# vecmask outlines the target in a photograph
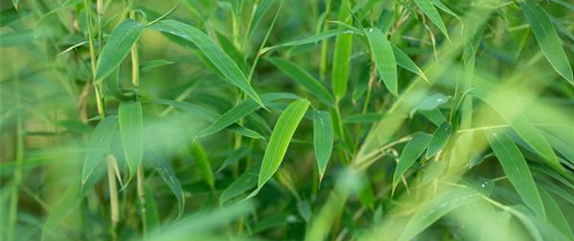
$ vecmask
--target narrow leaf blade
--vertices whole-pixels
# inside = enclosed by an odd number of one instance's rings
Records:
[[[398,96],[398,82],[396,61],[392,46],[382,31],[375,28],[373,28],[366,31],[367,38],[368,38],[372,54],[374,58],[377,70],[387,88],[393,95]]]
[[[141,103],[139,102],[122,102],[119,107],[119,121],[121,141],[129,171],[130,179],[137,169],[137,168],[143,157],[143,119]]]
[[[103,79],[113,72],[121,63],[130,51],[132,46],[137,42],[145,26],[132,19],[128,19],[115,28],[112,32],[107,42],[104,46],[97,62],[96,73],[95,80]]]
[[[258,184],[258,189],[260,189],[275,173],[278,169],[286,153],[287,149],[295,131],[302,119],[310,104],[306,99],[299,99],[290,104],[281,115],[278,120],[271,135],[270,140],[264,155],[262,165],[259,173]]]
[[[488,130],[487,133],[487,138],[490,145],[500,162],[501,166],[519,195],[526,204],[529,207],[535,211],[535,213],[541,217],[545,217],[544,207],[540,195],[532,177],[532,173],[531,173],[527,163],[522,154],[516,145],[508,135],[502,132],[496,132]]]
[[[172,20],[162,20],[152,25],[151,28],[162,32],[180,37],[196,45],[201,52],[207,57],[222,74],[226,79],[246,93],[250,97],[257,102],[261,106],[265,106],[259,96],[251,86],[246,77],[241,70],[233,60],[213,43],[213,42],[205,33],[194,27],[178,21]]]
[[[323,111],[318,111],[313,113],[314,146],[315,154],[318,166],[320,180],[322,180],[330,158],[332,152],[334,137],[334,133],[332,125],[332,121],[329,112]]]
[[[519,4],[527,20],[530,24],[531,28],[536,39],[546,58],[559,75],[571,83],[574,83],[573,71],[561,43],[553,24],[545,10],[537,4],[529,1],[520,1]]]

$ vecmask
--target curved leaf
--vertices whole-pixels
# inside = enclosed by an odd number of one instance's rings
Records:
[[[101,120],[98,124],[88,142],[87,146],[88,150],[85,157],[83,169],[82,174],[82,184],[85,184],[94,170],[101,161],[104,155],[108,150],[117,130],[118,120],[116,116],[109,116]]]
[[[371,52],[374,58],[377,70],[389,92],[396,96],[398,95],[398,89],[397,70],[396,61],[392,46],[382,31],[376,28],[372,28],[366,31],[366,35],[370,44]]]
[[[429,134],[425,133],[418,133],[414,135],[412,140],[408,142],[402,151],[396,168],[393,177],[393,189],[398,184],[401,177],[415,162],[423,153],[429,143],[429,141],[431,138]]]
[[[316,79],[310,74],[304,70],[294,63],[284,59],[278,58],[271,58],[267,60],[277,67],[285,74],[300,85],[306,89],[326,104],[330,106],[334,105],[335,101],[333,97],[325,87]]]
[[[261,107],[261,106],[256,103],[252,100],[246,99],[222,115],[217,118],[212,124],[203,130],[198,134],[198,137],[204,137],[210,135],[219,131],[231,125],[241,119],[247,116],[253,112]],[[270,93],[268,94],[264,94],[261,96],[263,102],[267,104],[273,101],[281,99],[295,99],[300,98],[294,94],[286,93]]]
[[[516,145],[508,135],[502,132],[496,132],[489,130],[487,133],[487,138],[505,173],[523,201],[525,202],[527,206],[534,210],[537,215],[541,217],[545,217],[544,207],[539,193],[534,182],[533,178],[527,163],[522,154]]]
[[[448,40],[449,38],[448,32],[445,25],[439,13],[433,4],[430,0],[413,0],[416,4],[421,10],[431,21],[434,25],[438,27],[441,32],[445,35]]]
[[[196,45],[201,52],[212,62],[227,80],[242,90],[262,107],[264,106],[263,102],[255,91],[250,85],[246,77],[234,61],[230,57],[217,47],[209,37],[197,28],[175,20],[162,20],[150,26],[152,28],[159,31],[180,37]]]
[[[520,1],[519,4],[528,22],[529,22],[535,37],[546,58],[559,75],[571,83],[574,83],[574,80],[572,68],[564,51],[561,42],[553,25],[548,15],[541,6],[535,3],[527,1]]]
[[[449,122],[445,121],[437,128],[435,132],[434,132],[429,144],[426,154],[426,159],[431,158],[435,155],[441,150],[443,149],[448,142],[453,131],[453,127],[452,126]]]
[[[409,71],[418,75],[424,80],[429,83],[429,81],[427,77],[423,71],[418,67],[410,57],[399,48],[395,46],[393,46],[393,52],[396,59],[397,65]]]
[[[206,183],[213,189],[214,189],[215,185],[215,180],[213,172],[209,158],[208,158],[202,145],[197,141],[192,145],[191,149],[191,153],[194,158],[195,162],[199,168],[200,172],[202,175]]]
[[[314,149],[319,171],[319,179],[322,180],[332,152],[334,136],[331,117],[329,112],[323,111],[318,111],[313,114],[314,147]]]
[[[276,124],[272,133],[264,155],[262,165],[259,173],[258,184],[258,189],[260,189],[275,173],[278,169],[283,159],[293,135],[295,131],[302,119],[310,104],[308,100],[303,99],[299,99],[290,104],[280,116]]]
[[[103,48],[97,62],[96,73],[95,79],[97,80],[105,78],[117,68],[129,53],[132,47],[138,40],[145,26],[132,19],[127,19],[115,28]]]

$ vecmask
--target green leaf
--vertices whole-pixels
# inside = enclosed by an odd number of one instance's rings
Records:
[[[245,156],[249,153],[249,149],[245,147],[241,147],[237,149],[232,151],[221,165],[216,172],[217,173],[221,172],[224,169],[237,161]]]
[[[168,105],[171,106],[198,117],[202,119],[211,123],[220,118],[219,114],[212,112],[198,105],[193,104],[186,102],[170,100],[156,99],[157,100],[152,100],[148,103]],[[232,124],[224,127],[239,134],[246,137],[256,139],[265,139],[262,135],[255,131],[241,126],[237,124]],[[257,104],[253,104],[258,108]]]
[[[412,140],[407,143],[407,144],[403,149],[400,156],[399,155],[399,160],[393,176],[393,188],[395,188],[399,182],[401,176],[405,174],[406,172],[415,162],[423,153],[429,143],[429,141],[431,138],[429,134],[425,133],[418,133],[414,135]]]
[[[117,130],[118,120],[116,116],[109,116],[101,120],[98,124],[88,142],[87,147],[88,151],[87,152],[84,160],[84,164],[82,172],[82,184],[85,184],[88,179],[93,172],[100,163],[104,156],[109,150],[110,145]]]
[[[345,123],[370,123],[378,121],[384,116],[383,114],[375,113],[363,113],[365,114],[360,114],[350,115],[344,118],[343,121]]]
[[[520,115],[509,122],[512,127],[520,137],[542,157],[547,163],[550,166],[561,173],[565,173],[564,169],[557,158],[548,141],[536,127],[527,119],[525,115]]]
[[[243,136],[254,139],[266,139],[262,135],[257,132],[257,131],[246,128],[237,124],[235,124],[230,126],[227,128]]]
[[[242,90],[262,107],[264,106],[263,102],[255,91],[250,85],[246,77],[234,61],[230,57],[217,47],[209,37],[197,28],[175,20],[162,20],[150,26],[151,28],[169,34],[177,36],[191,42],[198,47],[198,48],[217,68],[227,80]]]
[[[129,180],[135,172],[143,157],[143,120],[141,102],[122,102],[119,107],[118,113],[119,119],[119,126],[122,145],[130,175]]]
[[[139,70],[142,71],[146,71],[151,69],[160,67],[173,64],[176,62],[174,62],[162,59],[155,59],[157,60],[152,60],[144,62],[139,65]]]
[[[454,12],[443,3],[442,4],[441,0],[431,0],[435,6],[439,8],[443,11],[447,13],[455,18],[460,22],[461,26],[465,25],[464,24],[461,18]]]
[[[310,104],[308,100],[303,99],[299,99],[290,104],[280,116],[276,124],[272,133],[264,155],[262,165],[259,173],[258,184],[258,189],[261,189],[264,184],[273,176],[278,169],[285,155],[290,142],[297,127],[301,121]]]
[[[497,132],[489,130],[487,132],[487,138],[505,173],[508,176],[509,180],[527,206],[531,208],[538,216],[543,217],[545,216],[544,207],[540,195],[532,177],[532,173],[531,173],[527,163],[522,154],[516,145],[508,135],[502,132]]]
[[[261,105],[259,105],[250,99],[246,99],[222,115],[217,118],[212,124],[203,130],[198,134],[198,137],[204,137],[215,133],[231,125],[241,119],[247,116],[253,112],[261,107]],[[270,93],[268,94],[264,94],[261,96],[264,103],[268,104],[273,101],[281,99],[296,99],[300,97],[289,93]]]
[[[395,56],[393,49],[390,43],[387,39],[384,33],[380,30],[375,28],[371,28],[366,31],[366,35],[368,39],[372,54],[375,61],[376,67],[378,72],[387,88],[393,95],[398,96],[398,91],[397,68]]]
[[[349,77],[353,35],[351,34],[343,34],[337,36],[335,46],[333,57],[332,68],[332,73],[331,77],[332,81],[332,88],[334,95],[337,100],[341,99],[346,95],[348,82]],[[339,12],[338,20],[345,23],[352,23],[352,18],[350,18],[350,13],[348,9],[350,6],[349,0],[343,0],[340,7]]]
[[[416,4],[421,10],[430,20],[434,25],[438,27],[441,32],[445,35],[448,40],[449,38],[448,32],[444,23],[439,13],[433,4],[430,0],[413,0]]]
[[[119,70],[116,70],[117,73],[113,75],[106,77],[105,80],[106,86],[108,91],[116,98],[123,101],[134,100],[135,96],[136,95],[132,92],[124,92],[121,87],[120,82],[119,74]]]
[[[558,203],[554,199],[551,195],[542,189],[540,189],[540,193],[543,201],[547,216],[549,220],[563,235],[568,237],[568,240],[574,240],[574,235],[566,218]]]
[[[455,190],[444,193],[437,196],[425,204],[416,211],[414,215],[410,218],[398,240],[401,241],[407,241],[412,239],[425,229],[450,212],[462,206],[475,202],[480,199],[480,194],[472,189],[465,189],[463,190]]]
[[[61,21],[59,18],[58,13],[61,8],[57,8],[47,13],[40,18],[36,24],[34,28],[34,38],[55,37],[60,37],[66,34],[66,30],[63,26]]]
[[[182,187],[180,181],[177,177],[175,173],[169,165],[167,161],[158,155],[153,155],[150,159],[152,164],[154,168],[159,174],[164,181],[175,196],[177,200],[178,204],[178,218],[182,216],[184,211],[185,203],[185,199]]]
[[[19,4],[21,0],[12,0],[12,5],[13,3],[14,8],[18,9],[19,8]]]
[[[157,104],[166,105],[172,106],[185,112],[196,116],[204,120],[211,122],[215,121],[216,119],[220,117],[218,114],[210,111],[201,106],[186,102],[172,100],[156,99],[155,100],[151,100],[149,103]]]
[[[426,157],[427,159],[431,158],[436,155],[439,151],[443,149],[448,142],[451,136],[453,131],[453,127],[452,126],[449,122],[445,121],[439,126],[433,134],[431,139],[426,153]]]
[[[319,179],[322,180],[329,161],[332,152],[334,137],[334,133],[332,125],[332,121],[329,112],[323,111],[318,111],[313,114],[314,147],[315,155],[317,162],[319,173]]]
[[[95,79],[97,80],[105,78],[117,68],[129,53],[132,47],[138,40],[145,26],[132,19],[127,19],[114,29],[103,48],[97,62],[96,73]]]
[[[262,54],[275,49],[279,48],[297,46],[309,44],[313,44],[326,39],[343,34],[355,34],[357,33],[351,30],[341,29],[332,29],[334,30],[329,30],[297,40],[291,41],[281,44],[269,47],[263,48],[261,51]]]
[[[251,168],[238,178],[223,191],[219,199],[220,204],[222,205],[235,197],[236,197],[251,189],[257,185],[257,181],[258,177],[256,168]]]
[[[306,89],[326,104],[330,106],[334,105],[335,101],[333,97],[325,87],[316,79],[310,74],[291,61],[279,58],[271,58],[267,60],[277,67],[285,74],[300,85]]]
[[[423,71],[414,63],[407,54],[403,52],[400,48],[393,46],[393,52],[396,59],[397,65],[409,71],[418,75],[424,80],[429,83],[429,81],[427,77]]]
[[[546,58],[559,75],[571,83],[574,83],[573,71],[556,31],[548,15],[544,9],[535,3],[527,1],[520,1],[519,4],[528,22],[529,22],[534,35],[540,47]]]
[[[247,37],[248,40],[251,40],[253,35],[262,21],[267,12],[269,11],[277,0],[261,0],[254,6],[256,9],[249,27],[249,31]]]
[[[4,27],[4,26],[8,25],[17,20],[21,17],[18,11],[16,11],[16,9],[12,7],[10,7],[0,11],[0,27]]]
[[[211,162],[207,156],[203,147],[198,141],[194,142],[194,143],[191,148],[191,153],[194,158],[196,164],[198,165],[200,172],[204,179],[207,184],[213,189],[215,188],[215,180],[212,168],[211,167]]]

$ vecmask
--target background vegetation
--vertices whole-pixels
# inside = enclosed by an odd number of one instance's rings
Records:
[[[2,0],[0,5],[1,101],[0,172],[1,240],[316,240],[574,240],[574,90],[572,68],[574,48],[574,6],[570,1],[500,0],[169,0]]]

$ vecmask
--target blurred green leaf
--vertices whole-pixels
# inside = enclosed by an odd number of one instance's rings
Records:
[[[297,65],[290,61],[278,58],[269,58],[267,60],[277,67],[294,81],[310,92],[321,101],[330,106],[334,105],[335,101],[333,97],[325,87],[316,79],[313,76]]]
[[[115,136],[118,124],[118,118],[115,116],[108,116],[102,120],[98,123],[87,144],[87,152],[84,160],[84,164],[82,172],[82,184],[85,184],[90,176],[101,162],[103,158],[105,153],[109,151],[109,148],[113,138]]]
[[[131,102],[123,102],[120,104],[118,113],[119,119],[119,126],[122,145],[127,164],[129,171],[129,180],[132,177],[142,160],[143,156],[143,120],[142,107],[140,102],[135,101]]]

